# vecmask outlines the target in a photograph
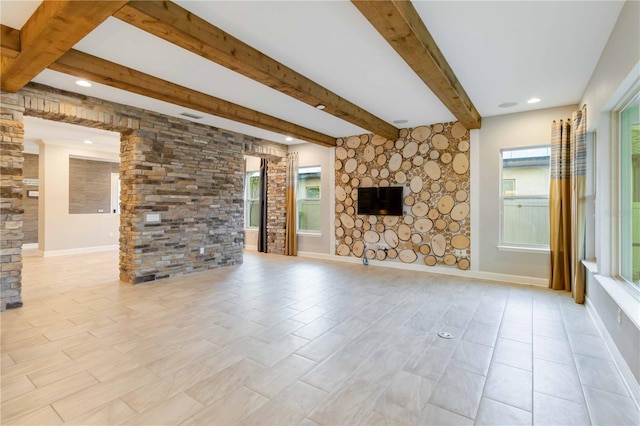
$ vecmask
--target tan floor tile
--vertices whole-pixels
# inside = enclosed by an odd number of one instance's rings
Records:
[[[412,416],[419,416],[426,405],[437,383],[436,381],[429,379],[403,371],[399,371],[393,378],[377,401],[374,407],[374,411],[402,423],[415,423],[416,419]]]
[[[2,343],[2,350],[8,352],[12,352],[31,347],[40,345],[45,344],[51,342],[36,328],[32,328],[34,334],[30,336],[22,335],[21,331],[17,332],[16,336],[20,338],[6,339],[3,336]],[[3,335],[7,334],[6,330]]]
[[[139,413],[140,413],[185,390],[197,383],[206,379],[213,374],[212,370],[197,363],[195,363],[188,366],[162,378],[160,383],[154,382],[150,385],[139,388],[131,392],[121,396],[122,401]]]
[[[264,367],[250,360],[243,360],[239,362],[189,388],[185,392],[190,396],[207,406],[229,394],[240,387],[251,377],[264,371]]]
[[[318,362],[322,361],[334,353],[350,341],[350,339],[344,335],[336,334],[332,332],[328,332],[296,351],[296,353],[307,358]]]
[[[206,341],[197,341],[192,344],[186,346],[172,354],[162,358],[147,365],[147,368],[152,372],[159,376],[165,376],[172,373],[189,364],[197,361],[208,354],[216,352],[219,348],[217,345]]]
[[[251,425],[265,424],[280,425],[292,425],[297,424],[301,421],[316,407],[325,399],[328,394],[321,390],[301,382],[297,382],[274,397],[255,411],[249,416],[242,420],[240,424]]]
[[[354,380],[340,389],[338,392],[333,393],[326,402],[322,404],[308,416],[311,420],[321,424],[341,425],[352,424],[356,424],[363,420],[370,410],[374,402],[383,389],[380,385],[375,384],[362,380]]]
[[[125,357],[114,349],[94,352],[79,358],[66,361],[37,371],[28,375],[29,378],[36,386],[41,387],[55,382],[67,377],[90,369],[100,365],[119,361]]]
[[[333,391],[343,382],[364,362],[365,358],[345,351],[346,350],[340,350],[320,364],[304,376],[301,380],[326,391]]]
[[[267,398],[243,386],[241,386],[231,393],[219,400],[182,423],[184,425],[230,425],[239,423],[244,418],[249,416],[256,410],[269,401]]]
[[[2,402],[10,399],[30,391],[34,390],[36,387],[28,377],[24,376],[20,376],[12,379],[6,380],[2,380],[0,397]]]
[[[66,354],[60,351],[53,351],[42,356],[22,363],[6,364],[2,363],[2,380],[24,376],[48,367],[54,365],[67,361],[70,359]]]
[[[244,385],[261,394],[271,398],[290,385],[316,366],[317,363],[297,355],[293,354],[283,360],[271,368],[263,370],[250,376]]]
[[[2,411],[3,421],[10,422],[15,418],[37,410],[52,403],[89,387],[97,383],[96,379],[87,373],[83,372],[64,379],[57,382],[31,391],[3,402],[2,407]]]
[[[487,360],[519,368],[535,379],[521,382],[517,394],[534,401],[534,419],[553,422],[553,416],[541,417],[542,399],[566,394],[567,383],[576,385],[571,395],[583,401],[571,411],[586,414],[583,392],[598,424],[611,415],[614,404],[625,409],[620,418],[638,418],[638,412],[627,397],[585,387],[582,382],[615,391],[611,384],[620,380],[599,346],[603,344],[585,308],[574,303],[567,294],[534,288],[499,284],[465,278],[312,259],[247,253],[243,264],[135,286],[118,282],[118,252],[50,258],[24,257],[23,286],[24,308],[1,313],[2,423],[33,423],[116,424],[120,423],[251,424],[277,423],[322,424],[469,424],[513,419],[527,421],[513,405],[513,392],[497,395],[496,390],[506,382],[485,379]],[[557,330],[565,330],[574,354],[555,367],[575,371],[576,363],[589,364],[588,373],[567,375],[546,367],[546,336]],[[438,338],[436,332],[446,328],[456,336],[449,340]],[[602,359],[587,363],[581,354]],[[588,413],[580,421],[589,424]]]
[[[103,425],[112,425],[124,423],[136,415],[136,412],[132,409],[120,399],[116,399],[102,406],[88,412],[65,423],[65,424],[83,426],[90,425],[94,425],[98,426]]]
[[[48,355],[56,351],[62,351],[66,348],[68,348],[85,342],[92,337],[87,333],[86,332],[72,336],[52,342],[47,341],[46,343],[35,345],[37,346],[31,346],[11,352],[10,355],[16,363],[22,363],[44,356]]]
[[[309,343],[309,341],[295,336],[286,336],[286,337],[268,344],[253,339],[253,346],[250,352],[246,353],[247,357],[266,366],[271,367],[295,352],[298,349]]]
[[[172,425],[179,424],[204,409],[204,406],[183,393],[179,393],[174,396],[145,411],[145,412],[127,420],[127,424],[136,425]]]
[[[57,413],[66,421],[78,417],[119,397],[140,387],[148,385],[153,382],[160,382],[159,378],[144,368],[140,368],[124,374],[108,381],[95,384],[83,390],[65,398],[59,400],[52,404]]]
[[[63,424],[63,421],[51,407],[50,405],[47,405],[42,408],[31,412],[23,416],[19,416],[9,421],[5,421],[4,416],[1,423],[4,425],[18,425],[22,426],[29,425],[37,426],[54,425],[59,425]]]

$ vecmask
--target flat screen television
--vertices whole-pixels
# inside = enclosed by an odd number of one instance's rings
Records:
[[[403,204],[403,186],[397,187],[378,187],[358,188],[358,192],[357,215],[381,215],[402,216]]]

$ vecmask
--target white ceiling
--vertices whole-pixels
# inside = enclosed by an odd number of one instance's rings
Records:
[[[578,103],[623,6],[622,1],[413,1],[414,5],[482,117]],[[177,1],[178,4],[236,37],[386,121],[407,120],[400,128],[456,120],[349,1]],[[339,119],[128,25],[111,17],[77,44],[76,49],[336,137],[362,133],[367,131]],[[76,78],[45,69],[34,81],[55,87],[180,117],[185,108],[97,84],[88,89],[75,85]],[[19,29],[38,5],[39,1],[4,1],[0,2],[0,23]],[[198,112],[205,117],[198,122],[283,143],[286,136]],[[518,102],[513,108],[498,108],[503,102]],[[534,96],[543,100],[531,106],[525,101]]]
[[[48,120],[35,117],[24,116],[24,126],[25,132],[24,136],[25,152],[32,153],[39,153],[39,143],[60,145],[78,149],[112,153],[119,153],[120,141],[120,133],[114,132]]]

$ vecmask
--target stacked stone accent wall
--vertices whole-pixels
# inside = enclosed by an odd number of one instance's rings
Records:
[[[39,185],[27,185],[27,181],[24,181],[23,192],[23,206],[24,210],[23,225],[24,236],[23,241],[24,244],[32,244],[38,242],[38,204],[39,198],[35,197],[28,197],[28,191],[39,191]],[[24,164],[23,173],[24,179],[39,179],[39,155],[33,154],[24,154]]]
[[[337,140],[335,169],[336,177],[336,210],[335,214],[336,254],[382,260],[401,261],[405,263],[422,263],[428,266],[440,265],[468,269],[470,265],[470,218],[469,132],[458,122],[452,122],[401,130],[398,140],[392,140],[376,135],[355,136]],[[357,215],[358,187],[382,187],[403,186],[403,216]]]
[[[69,214],[110,214],[111,198],[111,173],[119,173],[119,163],[73,158],[69,158]]]
[[[268,212],[267,229],[267,252],[275,254],[284,254],[285,250],[286,218],[286,172],[287,162],[286,157],[278,160],[274,159],[269,160],[267,168],[267,208]]]
[[[141,129],[121,141],[121,177],[122,195],[120,244],[121,279],[138,283],[242,262],[243,232],[243,157],[241,145],[236,142],[233,134],[182,120],[150,114],[141,121]],[[144,218],[147,213],[161,214],[161,224],[146,224]],[[127,243],[133,240],[133,246]]]
[[[23,109],[18,95],[2,94],[0,109],[0,130],[1,134],[0,147],[0,277],[0,310],[15,308],[22,306],[21,291],[21,282],[22,260],[21,251],[23,240],[23,207],[22,203],[23,179],[23,138],[24,134],[23,123]]]
[[[237,139],[243,143],[243,150],[245,155],[271,159],[275,161],[286,157],[288,153],[288,146],[286,145],[254,138],[245,135],[237,134]]]
[[[243,149],[245,145],[256,152],[271,155],[283,151],[281,145],[196,123],[32,83],[15,94],[2,94],[2,241],[2,309],[21,305],[20,286],[23,213],[21,204],[23,149],[23,114],[58,121],[119,132],[121,136],[121,176],[120,277],[133,284],[242,262],[243,231]],[[280,233],[277,220],[271,227],[274,252],[284,245],[284,225]],[[144,224],[145,213],[160,213],[162,220],[160,224]],[[274,186],[273,207],[280,209],[280,199]]]

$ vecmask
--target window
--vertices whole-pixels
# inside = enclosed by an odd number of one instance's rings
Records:
[[[305,232],[312,232],[316,233],[321,231],[321,167],[300,167],[298,177],[298,206],[298,231]]]
[[[620,263],[620,275],[629,282],[640,285],[640,95],[637,95],[628,106],[621,111],[620,118],[620,135],[621,139],[620,152],[620,175],[621,179],[620,192],[620,204],[621,209],[620,220],[620,252],[621,256]]]
[[[549,243],[549,189],[550,145],[532,148],[501,150],[502,177],[501,206],[501,245],[510,246],[520,246],[536,248],[547,248]]]
[[[260,207],[259,204],[260,182],[260,171],[251,171],[246,173],[245,184],[245,228],[258,228],[259,224]]]

